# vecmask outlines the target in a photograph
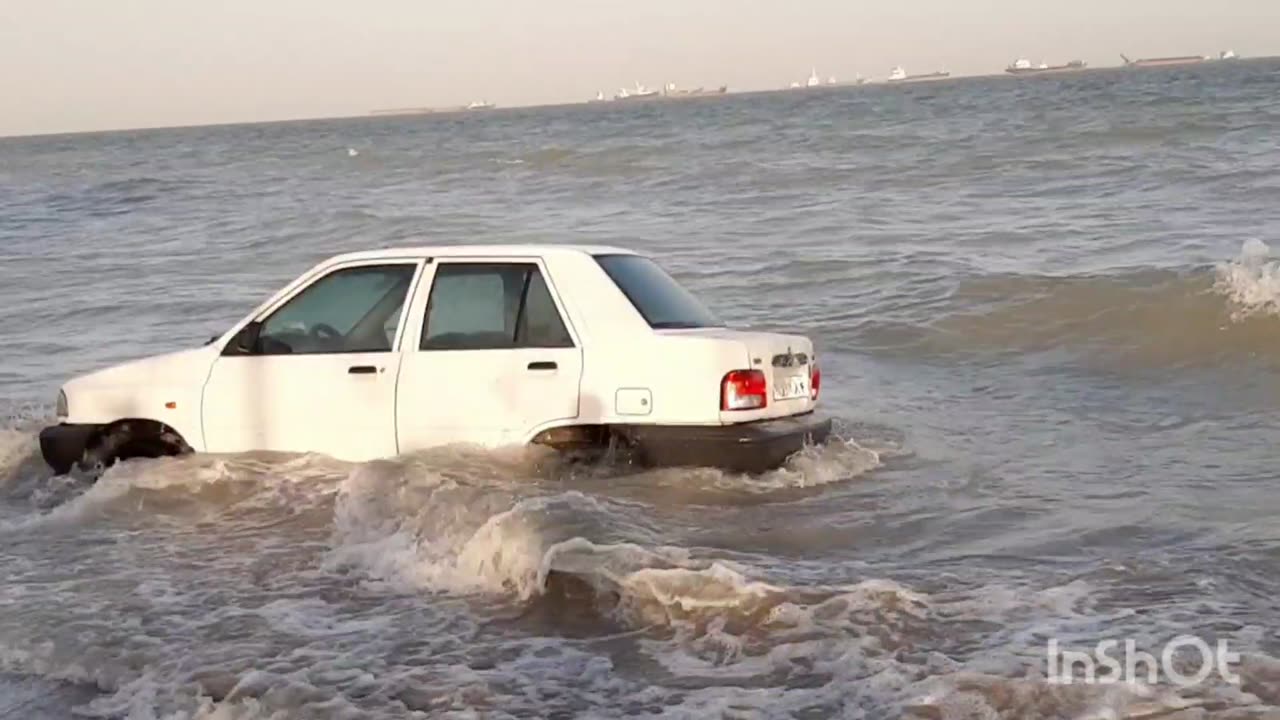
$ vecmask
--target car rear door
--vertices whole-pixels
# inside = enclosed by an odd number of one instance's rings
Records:
[[[579,388],[583,364],[582,349],[542,261],[534,258],[490,259],[437,258],[413,348],[407,348],[401,359],[396,418],[401,452],[448,444],[470,444],[487,447],[521,443],[543,427],[572,420],[579,415]]]
[[[406,323],[404,308],[421,273],[422,260],[410,259],[345,264],[329,269],[258,316],[230,342],[213,366],[203,392],[202,419],[209,452],[242,452],[256,450],[323,453],[343,460],[358,461],[396,455],[395,394],[400,345]]]

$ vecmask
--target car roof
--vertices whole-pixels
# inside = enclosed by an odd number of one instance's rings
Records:
[[[544,257],[573,254],[599,255],[604,254],[639,254],[626,248],[598,245],[560,244],[473,244],[469,245],[441,245],[390,247],[345,253],[329,258],[328,263],[414,256],[429,257],[495,257],[533,255]]]

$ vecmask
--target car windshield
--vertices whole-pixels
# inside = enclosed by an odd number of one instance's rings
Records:
[[[725,325],[692,294],[678,283],[657,264],[649,258],[633,255],[600,255],[595,257],[604,270],[650,325],[655,329],[719,327]]]

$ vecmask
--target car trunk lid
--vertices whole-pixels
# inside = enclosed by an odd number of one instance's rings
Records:
[[[705,328],[701,329],[661,330],[660,334],[691,336],[720,340],[738,345],[742,351],[743,367],[726,369],[760,370],[766,378],[767,404],[762,408],[747,410],[722,410],[719,417],[723,423],[733,423],[790,416],[812,411],[816,404],[811,392],[811,375],[816,360],[812,343],[809,338],[799,335],[735,330],[722,328]]]

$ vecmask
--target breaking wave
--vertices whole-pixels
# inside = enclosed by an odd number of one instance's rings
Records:
[[[1141,270],[1109,274],[1057,277],[1020,274],[989,276],[963,281],[926,318],[920,317],[915,331],[905,331],[901,325],[873,327],[870,339],[931,354],[978,353],[1016,354],[1065,351],[1081,355],[1090,363],[1124,367],[1206,367],[1240,360],[1276,364],[1280,359],[1280,262],[1272,258],[1266,244],[1250,240],[1236,259],[1213,266],[1182,270]]]
[[[1214,287],[1217,292],[1230,300],[1232,307],[1232,319],[1238,323],[1254,316],[1280,316],[1280,261],[1272,259],[1270,247],[1257,239],[1245,243],[1239,257],[1233,261],[1219,266]]]
[[[14,429],[0,428],[0,490],[18,475],[18,470],[38,451],[34,434]]]
[[[421,458],[364,464],[354,469],[338,489],[335,508],[336,548],[330,560],[334,567],[361,566],[376,578],[401,587],[458,592],[483,591],[512,593],[524,601],[542,593],[553,573],[573,575],[603,592],[627,589],[643,570],[710,570],[710,566],[694,564],[680,546],[659,544],[662,533],[636,510],[662,494],[667,502],[717,498],[723,500],[728,492],[752,495],[779,489],[813,487],[856,477],[878,466],[880,454],[836,437],[827,447],[805,449],[782,468],[759,476],[728,474],[713,470],[648,471],[627,479],[593,473],[579,480],[579,488],[566,490],[560,479],[549,493],[545,483],[442,472]],[[619,487],[608,495],[587,492],[584,488],[618,481]],[[504,468],[517,471],[532,459],[522,450]],[[677,497],[665,489],[678,483],[685,483]],[[641,485],[648,493],[632,492]]]
[[[758,500],[764,489],[728,476],[684,476],[716,493],[722,504],[695,507],[661,487],[675,480],[658,471],[629,478],[659,486],[646,496],[615,475],[559,467],[536,449],[486,454],[453,448],[355,466],[318,456],[193,457],[123,463],[52,511],[35,514],[4,541],[37,562],[9,566],[13,581],[0,589],[0,671],[101,689],[77,711],[95,717],[195,720],[493,715],[499,717],[573,715],[606,706],[641,715],[819,716],[944,718],[1107,715],[1213,704],[1239,707],[1247,700],[1216,686],[1189,696],[1163,688],[1058,686],[1036,675],[1042,637],[1088,638],[1104,627],[1132,627],[1133,615],[1097,605],[1095,588],[1082,581],[1043,590],[978,582],[926,589],[873,572],[828,583],[803,580],[815,570],[706,546],[696,538],[737,500]],[[879,455],[851,443],[799,458],[767,485],[788,492],[868,469]],[[1263,657],[1246,670],[1263,679],[1254,707],[1274,701],[1278,664]],[[52,563],[68,541],[89,548],[77,562]],[[25,447],[31,436],[18,434],[5,447]],[[20,592],[38,579],[39,595]]]
[[[622,546],[596,546],[580,537],[591,529],[615,535],[607,522],[624,520],[602,501],[577,492],[519,499],[510,491],[432,475],[422,476],[404,475],[389,468],[370,465],[356,469],[340,488],[335,509],[336,548],[329,561],[336,570],[352,565],[400,588],[466,593],[476,591],[511,592],[524,600],[542,591],[554,561],[568,548],[599,554],[599,564],[604,565],[611,550],[622,556],[629,549]]]
[[[441,655],[427,679],[414,676],[413,663],[388,649],[405,636],[427,632],[429,645],[455,648],[475,631],[475,622],[456,599],[471,597],[501,607],[551,607],[586,588],[586,614],[644,632],[722,613],[749,613],[786,595],[782,586],[749,579],[754,570],[728,558],[700,557],[652,504],[612,492],[604,468],[577,476],[536,448],[489,453],[450,448],[392,460],[353,465],[318,456],[206,456],[122,462],[93,482],[44,477],[32,493],[62,494],[61,502],[0,526],[9,548],[34,556],[53,552],[71,537],[95,549],[85,560],[43,577],[41,598],[18,592],[43,563],[18,565],[0,600],[16,612],[0,620],[0,671],[102,689],[78,711],[94,716],[138,718],[347,717],[360,703],[351,682],[378,685],[369,717],[398,717],[408,709],[436,712],[482,706],[509,710],[531,702],[517,687],[542,683],[582,702],[583,692],[623,698],[642,692],[635,682],[604,678],[578,691],[566,679],[577,663],[600,665],[606,659],[552,636],[529,640],[499,638],[477,648],[500,659],[483,691],[466,689],[477,682],[474,657]],[[875,455],[848,441],[845,451],[809,452],[760,486],[738,485],[721,473],[702,478],[711,488],[754,496],[766,489],[832,482],[836,473],[873,466]],[[27,455],[33,440],[29,433],[5,432],[5,457]],[[269,645],[294,656],[270,661]],[[232,630],[237,625],[256,628],[249,636]],[[548,659],[531,664],[533,651]],[[525,713],[550,707],[533,703]],[[340,638],[347,650],[331,649]],[[127,618],[147,618],[141,627]]]

